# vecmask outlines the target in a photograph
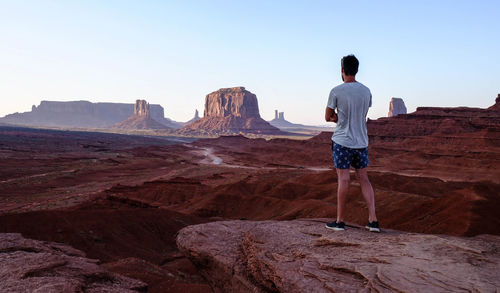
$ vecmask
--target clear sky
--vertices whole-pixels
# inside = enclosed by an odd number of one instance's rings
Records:
[[[254,1],[218,0],[196,1],[128,1],[120,0],[44,1],[0,0],[0,116],[15,112],[28,111],[43,99],[61,101],[80,100],[133,103],[139,97],[165,108],[166,117],[185,122],[192,117],[196,108],[202,113],[205,95],[222,87],[244,86],[258,97],[261,116],[268,120],[273,118],[275,109],[285,112],[285,118],[296,123],[323,124],[324,111],[330,89],[340,83],[340,58],[353,52],[360,60],[358,80],[372,89],[373,106],[369,113],[369,118],[386,117],[391,96],[403,98],[410,112],[421,106],[457,106],[486,107],[492,105],[500,87],[500,1],[306,1]]]

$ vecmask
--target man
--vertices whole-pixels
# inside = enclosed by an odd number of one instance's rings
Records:
[[[369,164],[368,151],[368,139],[366,121],[367,112],[372,103],[371,91],[365,86],[354,79],[358,71],[359,62],[354,55],[349,55],[342,58],[341,63],[341,73],[344,83],[333,88],[330,93],[324,119],[328,122],[336,122],[337,126],[332,137],[332,155],[338,178],[337,205],[337,220],[326,224],[326,228],[338,231],[345,231],[344,216],[345,204],[349,186],[350,176],[350,166],[354,168],[361,187],[362,194],[368,206],[369,216],[366,228],[372,232],[380,232],[379,224],[376,217],[375,208],[374,192],[367,174],[367,168]]]

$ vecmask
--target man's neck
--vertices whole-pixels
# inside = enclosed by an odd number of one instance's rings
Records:
[[[344,77],[344,83],[349,83],[356,82],[355,77],[356,76],[346,75]]]

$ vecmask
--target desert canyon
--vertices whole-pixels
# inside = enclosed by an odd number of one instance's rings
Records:
[[[391,292],[498,292],[500,282],[500,94],[489,109],[420,107],[414,112],[368,121],[371,163],[369,173],[376,195],[378,216],[384,232],[377,234],[364,231],[368,214],[354,173],[348,197],[347,232],[338,233],[326,230],[323,225],[336,215],[336,177],[331,158],[331,132],[324,132],[307,139],[249,138],[241,134],[287,135],[261,118],[256,96],[243,87],[219,89],[206,96],[204,114],[177,130],[179,134],[216,134],[219,138],[160,137],[6,126],[0,126],[0,291],[29,291],[39,287],[48,292],[74,291],[91,292]],[[95,118],[92,123],[120,127],[165,127],[163,110],[138,100],[136,105],[109,121]],[[71,105],[43,102],[33,113],[50,106],[54,110]],[[85,115],[105,106],[84,103]],[[284,124],[284,116],[278,114],[274,122]],[[18,120],[19,113],[8,118]]]

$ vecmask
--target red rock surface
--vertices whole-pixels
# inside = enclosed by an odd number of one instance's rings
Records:
[[[365,231],[359,227],[347,227],[346,232],[335,232],[325,229],[325,219],[311,220],[253,222],[249,221],[224,221],[186,227],[179,232],[177,243],[179,247],[199,268],[216,292],[362,292],[366,291],[387,292],[421,292],[466,291],[493,292],[500,287],[498,268],[500,264],[500,236],[479,236],[467,239],[447,236],[416,234],[388,231],[379,234]]]
[[[96,260],[86,258],[83,252],[62,244],[38,241],[24,238],[19,234],[10,234],[0,233],[0,292],[7,292],[118,292],[143,292],[147,291],[147,285],[143,282],[122,276],[111,272],[98,265]]]
[[[271,125],[260,117],[257,98],[256,95],[248,91],[243,87],[236,87],[232,88],[224,88],[207,95],[205,100],[204,117],[182,128],[179,132],[183,134],[232,134],[241,132],[246,133],[275,134],[283,134],[279,129]]]
[[[485,180],[500,183],[500,175],[498,168],[500,161],[500,110],[461,107],[454,108],[419,107],[416,112],[391,118],[383,118],[368,121],[368,133],[370,137],[370,151],[374,160],[371,170],[397,171],[403,174],[436,177],[444,180],[463,181],[478,181]]]

